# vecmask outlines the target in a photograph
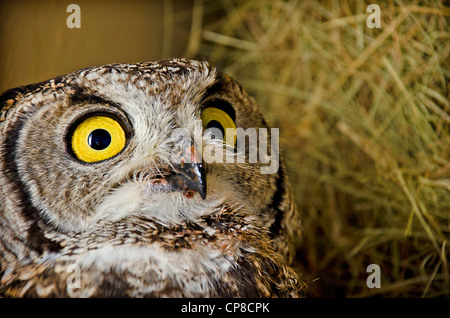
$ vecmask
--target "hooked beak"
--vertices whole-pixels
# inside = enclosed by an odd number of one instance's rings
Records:
[[[177,145],[179,152],[174,157],[174,162],[171,166],[174,174],[167,178],[167,181],[171,186],[173,190],[183,191],[186,197],[192,197],[192,192],[198,192],[202,199],[206,199],[206,179],[200,153],[197,150],[190,142],[184,142]]]

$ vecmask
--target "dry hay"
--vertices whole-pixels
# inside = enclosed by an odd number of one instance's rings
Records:
[[[449,22],[450,10],[437,1],[392,1],[381,3],[381,28],[370,28],[365,24],[369,14],[361,1],[257,1],[195,2],[193,14],[196,19],[192,26],[188,55],[194,56],[199,52],[234,76],[257,98],[273,127],[280,127],[297,203],[303,219],[304,235],[300,238],[296,266],[314,280],[309,291],[310,297],[363,297],[377,295],[396,297],[450,296],[449,260],[450,204],[450,183]],[[366,285],[366,266],[377,263],[381,269],[381,289],[369,289]],[[203,24],[198,22],[198,17],[203,17]]]

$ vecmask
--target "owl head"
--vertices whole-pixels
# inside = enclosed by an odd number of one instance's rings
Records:
[[[278,151],[278,131],[269,128],[254,100],[230,77],[202,61],[173,59],[137,64],[114,64],[84,69],[44,82],[10,90],[1,96],[0,125],[0,254],[1,294],[13,296],[189,296],[296,296],[302,288],[302,282],[288,264],[292,261],[299,224],[284,166]]]

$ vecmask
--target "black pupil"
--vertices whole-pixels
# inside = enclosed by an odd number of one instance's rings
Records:
[[[106,130],[102,129],[97,129],[93,131],[92,131],[88,138],[88,143],[90,147],[96,150],[102,150],[107,148],[111,143],[111,135]]]
[[[221,131],[222,137],[223,138],[225,134],[225,131],[223,127],[218,121],[212,120],[208,122],[206,129],[213,128],[219,129]],[[213,135],[212,137],[213,139],[217,139],[216,136]]]

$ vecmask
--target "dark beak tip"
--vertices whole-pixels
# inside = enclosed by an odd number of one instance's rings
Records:
[[[174,172],[177,174],[172,178],[171,182],[175,189],[185,189],[194,191],[199,193],[199,194],[203,200],[206,199],[207,190],[206,187],[206,180],[204,170],[202,164],[198,163],[187,163],[182,164],[178,164],[174,165]]]
[[[206,179],[202,172],[201,176],[198,177],[200,178],[196,178],[197,180],[194,184],[195,189],[199,194],[203,200],[206,199],[207,192],[206,185]]]

